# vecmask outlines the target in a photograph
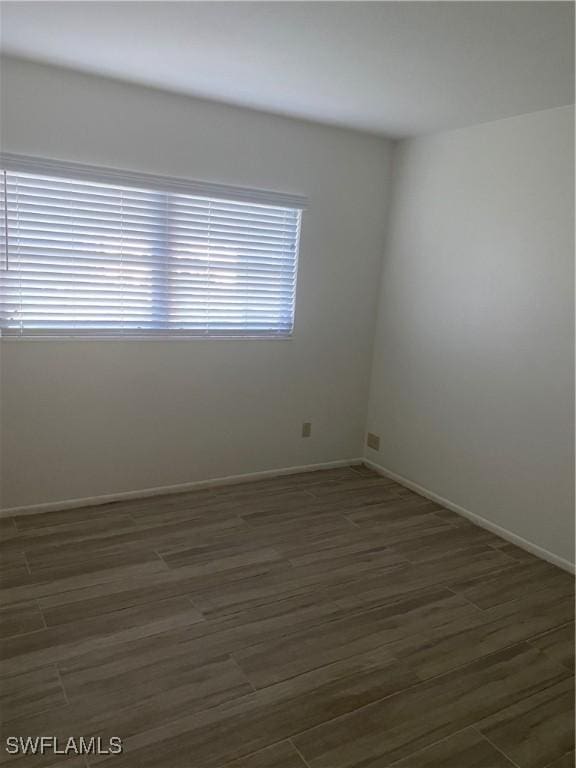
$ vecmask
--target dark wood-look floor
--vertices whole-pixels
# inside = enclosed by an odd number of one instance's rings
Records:
[[[117,768],[487,768],[570,768],[574,765],[573,682],[574,656],[573,581],[569,574],[531,556],[443,508],[360,466],[97,507],[2,519],[0,695],[4,720],[3,735],[121,736],[125,753],[111,758],[12,757],[0,749],[0,763],[17,767],[45,765],[91,766],[109,760]]]

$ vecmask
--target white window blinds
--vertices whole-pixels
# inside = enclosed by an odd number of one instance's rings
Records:
[[[2,175],[3,268],[1,273],[0,300],[3,334],[10,336],[170,336],[279,337],[291,335],[293,327],[298,247],[302,198],[167,179],[38,161],[4,161]]]

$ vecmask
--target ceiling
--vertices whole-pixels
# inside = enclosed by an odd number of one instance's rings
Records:
[[[210,99],[395,137],[438,131],[573,103],[574,5],[565,2],[4,2],[0,5],[2,49],[5,53]]]

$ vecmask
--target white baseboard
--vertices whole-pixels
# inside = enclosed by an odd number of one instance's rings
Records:
[[[113,502],[186,492],[206,488],[240,484],[263,479],[327,469],[364,464],[383,476],[391,479],[425,497],[469,519],[479,526],[541,558],[571,573],[576,573],[575,564],[455,503],[409,479],[390,470],[366,458],[353,458],[327,462],[281,468],[221,477],[172,485],[87,497],[6,508],[0,509],[0,518],[17,515],[26,515],[91,506],[98,506]]]
[[[341,467],[359,465],[363,463],[363,458],[352,458],[320,463],[280,468],[236,475],[226,476],[172,485],[87,497],[21,506],[0,509],[0,518],[17,515],[19,516],[91,506],[98,506],[112,502],[186,492],[206,488],[238,484],[274,477]]]
[[[448,509],[469,519],[479,526],[531,553],[573,574],[576,572],[575,564],[524,538],[449,500],[409,479],[390,470],[364,457],[363,463],[367,466],[383,476],[389,478],[425,497],[440,504]]]

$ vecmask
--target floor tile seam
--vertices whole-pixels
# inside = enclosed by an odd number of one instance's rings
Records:
[[[486,734],[482,732],[475,723],[472,727],[479,735],[482,738],[487,742],[499,753],[506,759],[516,768],[521,768],[521,766],[509,755],[489,738]]]

